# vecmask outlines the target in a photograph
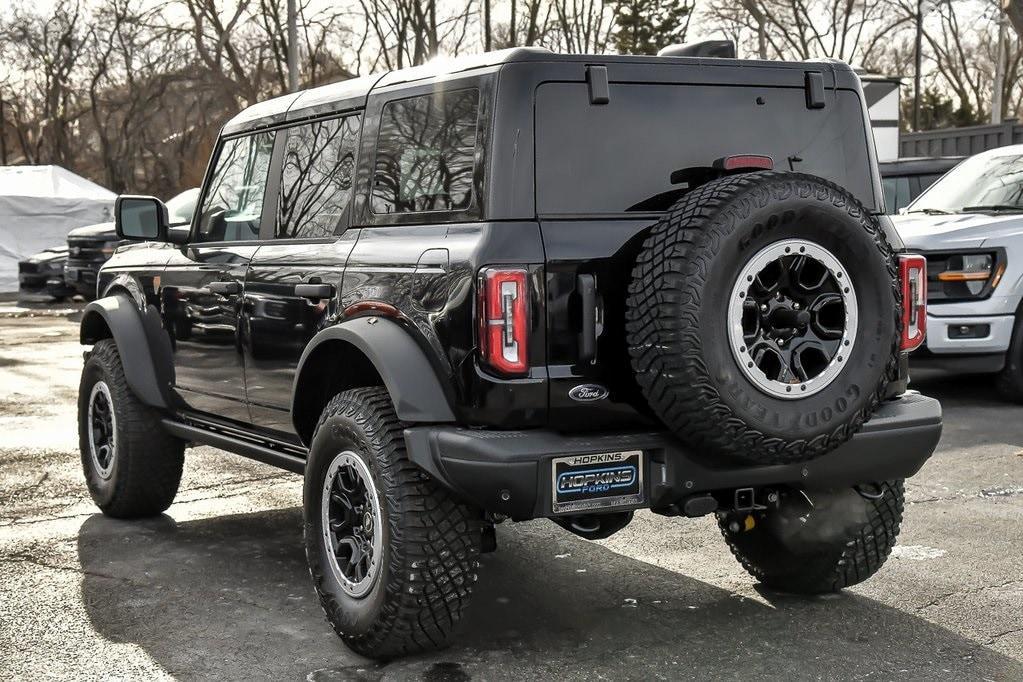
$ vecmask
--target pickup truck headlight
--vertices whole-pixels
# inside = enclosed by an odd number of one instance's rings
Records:
[[[988,252],[964,253],[943,255],[935,254],[928,254],[929,291],[933,294],[928,298],[932,301],[982,299],[988,297],[998,284],[1005,270],[1004,252]]]

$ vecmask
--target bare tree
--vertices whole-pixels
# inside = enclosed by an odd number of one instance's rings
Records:
[[[28,11],[20,4],[13,8],[11,21],[0,33],[0,38],[8,47],[14,63],[33,66],[22,74],[20,97],[13,97],[12,109],[18,140],[25,158],[35,163],[45,160],[73,168],[72,127],[80,112],[73,88],[88,31],[83,20],[83,12],[77,1],[59,0],[48,15]]]
[[[547,34],[546,41],[550,47],[568,52],[585,53],[600,53],[605,52],[610,42],[613,25],[614,4],[605,0],[552,0],[555,20],[552,31]]]
[[[393,69],[422,64],[440,54],[457,55],[464,51],[475,19],[479,16],[471,2],[463,6],[451,5],[439,10],[437,0],[358,0],[374,44],[366,49],[377,49],[375,57],[369,60],[370,69],[375,70],[379,68]]]
[[[909,24],[910,18],[901,12],[892,12],[888,0],[742,0],[738,3],[725,0],[717,0],[711,4],[707,15],[734,36],[755,36],[759,58],[807,59],[826,57],[841,59],[850,63],[869,64],[894,31]]]

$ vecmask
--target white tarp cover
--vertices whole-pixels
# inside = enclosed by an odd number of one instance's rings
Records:
[[[0,292],[12,292],[18,289],[18,261],[49,247],[65,244],[67,234],[72,228],[110,221],[116,194],[59,166],[0,166]]]

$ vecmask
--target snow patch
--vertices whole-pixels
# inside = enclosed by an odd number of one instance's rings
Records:
[[[947,553],[946,550],[919,545],[897,545],[892,549],[891,556],[896,559],[920,561],[928,560],[938,558],[943,556]]]

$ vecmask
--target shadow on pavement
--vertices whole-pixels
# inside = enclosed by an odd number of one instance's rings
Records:
[[[995,375],[959,375],[933,369],[915,370],[911,369],[911,388],[950,405],[964,405],[972,407],[1019,407],[1016,404],[1001,398],[995,388]]]
[[[108,639],[136,644],[172,675],[204,678],[421,679],[433,682],[479,679],[592,679],[595,672],[612,679],[814,677],[947,678],[951,676],[1013,678],[1023,675],[1023,666],[941,627],[853,593],[810,600],[766,594],[766,604],[685,576],[619,555],[598,545],[579,540],[544,522],[499,527],[499,552],[486,556],[472,607],[451,648],[438,654],[379,665],[364,661],[347,651],[326,624],[312,591],[301,546],[301,510],[288,509],[177,523],[167,516],[132,524],[95,515],[86,520],[79,533],[78,550],[84,576],[83,599],[94,628]]]

